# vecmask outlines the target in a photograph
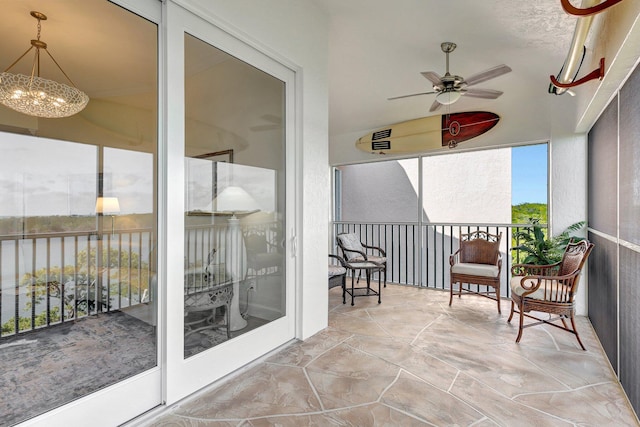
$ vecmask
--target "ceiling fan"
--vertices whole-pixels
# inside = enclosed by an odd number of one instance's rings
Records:
[[[249,129],[256,132],[259,131],[265,131],[272,130],[281,129],[283,124],[282,122],[282,118],[271,114],[265,114],[260,117],[265,121],[270,124],[263,124],[251,126]]]
[[[446,72],[444,76],[440,76],[436,72],[430,71],[420,73],[433,84],[433,91],[388,98],[390,100],[429,94],[437,94],[435,100],[431,106],[429,111],[433,112],[437,110],[443,105],[450,105],[457,101],[462,95],[470,97],[489,99],[497,99],[503,92],[491,89],[469,88],[472,86],[481,83],[512,71],[507,65],[502,64],[473,75],[467,79],[456,75],[451,75],[449,71],[449,54],[455,50],[457,45],[451,42],[443,42],[440,47],[446,56]]]

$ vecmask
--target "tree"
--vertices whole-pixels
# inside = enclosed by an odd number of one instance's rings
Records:
[[[539,224],[539,219],[535,218],[528,218],[531,226],[514,234],[514,238],[523,242],[519,245],[512,248],[512,250],[525,252],[527,254],[522,263],[526,264],[543,265],[549,265],[560,261],[567,245],[572,240],[579,241],[584,239],[570,234],[583,228],[587,224],[583,221],[573,224],[558,235],[550,239],[546,238],[546,233]]]

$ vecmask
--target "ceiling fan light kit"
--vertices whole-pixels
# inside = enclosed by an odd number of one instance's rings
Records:
[[[437,102],[443,105],[449,105],[454,103],[461,97],[461,93],[457,91],[447,91],[445,92],[441,92],[436,95],[436,98]]]
[[[31,40],[31,45],[22,55],[0,74],[0,103],[16,111],[32,116],[47,118],[59,118],[71,116],[83,110],[89,101],[89,97],[76,87],[47,49],[47,44],[40,40],[41,22],[48,18],[42,13],[33,10],[30,14],[38,21],[37,28],[37,40]],[[69,80],[71,86],[58,82],[40,77],[40,55],[41,49],[45,51],[65,77]],[[12,68],[35,47],[35,54],[30,75],[8,73]]]
[[[503,93],[500,91],[488,89],[469,88],[472,86],[481,83],[512,71],[511,68],[503,64],[473,75],[467,79],[457,75],[452,75],[449,71],[449,54],[455,50],[457,46],[454,42],[443,42],[440,49],[446,54],[446,71],[443,77],[435,72],[431,71],[422,72],[421,74],[432,83],[433,91],[388,98],[390,100],[429,94],[436,94],[436,98],[430,109],[431,112],[438,110],[443,105],[451,105],[460,99],[463,95],[471,97],[489,99],[495,99]]]

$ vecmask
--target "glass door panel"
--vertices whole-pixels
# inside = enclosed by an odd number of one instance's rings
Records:
[[[286,315],[286,286],[284,242],[285,218],[285,143],[284,133],[285,89],[284,82],[189,34],[185,34],[185,194],[184,357],[187,358],[265,325]]]
[[[116,409],[108,414],[99,413],[100,422],[117,425],[161,402],[158,362],[156,270],[157,227],[156,188],[158,93],[158,25],[105,0],[31,1],[28,6],[50,18],[42,23],[42,36],[64,70],[91,99],[85,109],[69,117],[45,119],[16,112],[3,105],[0,109],[0,280],[0,425],[13,425],[101,390],[99,407]],[[29,44],[37,23],[19,1],[3,4],[0,29],[0,58],[9,62],[0,66],[4,70]],[[48,425],[74,424],[73,417],[79,416],[88,425],[99,424],[89,398],[51,413]],[[41,77],[66,83],[63,76],[55,74],[56,66],[43,53],[40,65]],[[144,396],[125,408],[118,399],[126,399],[125,389]],[[29,75],[33,61],[18,62],[12,72]],[[145,376],[144,388],[136,380]],[[158,371],[152,382],[150,371]]]

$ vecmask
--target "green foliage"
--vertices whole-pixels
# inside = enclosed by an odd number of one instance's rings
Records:
[[[77,215],[70,215],[66,216],[44,216],[22,217],[0,217],[0,235],[15,235],[63,232],[72,233],[86,233],[98,230],[98,221],[99,217],[95,215],[75,216]],[[154,214],[130,214],[116,216],[117,229],[123,229],[152,228],[155,221]]]
[[[535,218],[539,220],[539,222],[544,224],[548,222],[547,215],[547,204],[537,203],[524,203],[512,206],[512,224],[528,224],[531,218]]]
[[[532,226],[514,233],[514,238],[521,243],[511,249],[526,254],[525,258],[520,262],[525,264],[544,265],[549,265],[560,261],[567,245],[572,238],[576,241],[584,240],[570,234],[581,229],[585,226],[585,222],[581,221],[570,226],[561,233],[551,239],[547,239],[545,230],[539,225],[541,221],[537,218],[529,218],[529,222]]]
[[[86,249],[77,254],[75,266],[71,265],[42,268],[24,274],[20,280],[20,286],[24,288],[26,297],[25,308],[30,313],[34,302],[37,307],[50,298],[60,299],[67,318],[81,317],[96,311],[101,303],[101,309],[108,310],[111,306],[112,298],[116,298],[120,295],[140,295],[149,282],[148,263],[140,260],[139,254],[112,249],[102,251],[102,263],[99,270],[96,265],[98,257],[96,248],[92,248],[88,253]],[[31,328],[31,317],[20,317],[20,331]],[[13,334],[15,317],[1,326],[3,331],[7,328]],[[46,313],[44,318],[35,321],[37,326],[46,324]],[[59,319],[59,308],[55,307],[57,318],[49,320],[53,322]],[[103,282],[97,291],[98,276]]]
[[[1,330],[2,336],[15,333],[15,317],[12,317],[2,325]],[[31,317],[25,317],[19,316],[19,331],[30,330],[32,326],[31,323]],[[53,307],[49,312],[49,323],[56,323],[60,321],[59,307]],[[35,327],[45,326],[47,323],[47,313],[43,312],[35,317]]]

